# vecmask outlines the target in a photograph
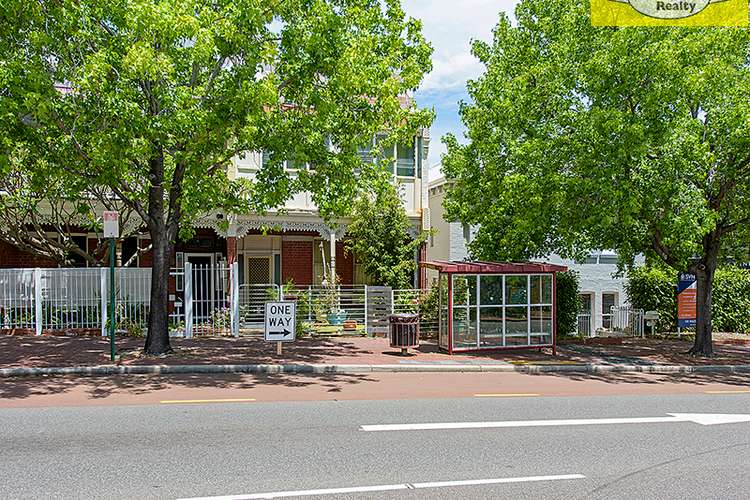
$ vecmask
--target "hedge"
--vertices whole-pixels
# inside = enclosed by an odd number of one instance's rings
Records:
[[[714,279],[712,301],[713,331],[750,333],[750,271],[728,266],[717,269]],[[634,306],[646,310],[655,310],[659,312],[659,321],[656,328],[660,331],[676,331],[676,314],[677,310],[675,289],[677,277],[677,273],[671,270],[652,267],[639,267],[629,271],[628,280],[625,286],[630,303]]]
[[[559,336],[576,335],[578,327],[578,316],[581,306],[579,291],[579,277],[577,272],[571,270],[564,272],[557,273],[556,290],[556,313],[557,333]]]

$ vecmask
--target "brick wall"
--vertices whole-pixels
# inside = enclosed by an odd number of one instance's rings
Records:
[[[10,244],[4,241],[0,240],[0,268],[33,268],[37,267],[44,268],[57,267],[55,261],[41,257],[25,252]]]
[[[153,250],[149,250],[146,252],[142,252],[139,258],[139,267],[151,267],[153,260]],[[147,248],[150,243],[150,239],[139,239],[139,248],[142,249]]]
[[[353,274],[354,270],[353,261],[353,255],[349,252],[344,252],[344,243],[340,241],[336,241],[336,272],[340,279],[342,284],[353,284]]]
[[[288,279],[292,279],[296,285],[308,285],[312,284],[313,278],[313,250],[312,241],[282,241],[282,283],[286,282]]]

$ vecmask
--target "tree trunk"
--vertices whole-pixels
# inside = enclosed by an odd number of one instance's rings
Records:
[[[165,198],[164,179],[164,158],[161,151],[149,161],[151,186],[149,190],[148,223],[151,239],[153,260],[148,334],[146,339],[145,350],[147,354],[158,355],[165,354],[171,351],[169,335],[169,279],[171,258],[177,231],[177,223],[167,220],[164,209]]]
[[[692,355],[697,356],[709,357],[713,355],[712,336],[712,315],[711,311],[712,303],[712,288],[715,272],[717,265],[717,258],[715,254],[706,256],[694,269],[697,281],[696,306],[696,332],[694,346],[687,352]]]
[[[168,296],[169,292],[170,264],[173,244],[169,240],[166,228],[162,231],[151,231],[153,260],[151,278],[151,293],[148,331],[145,348],[146,354],[158,355],[167,353],[171,351],[169,335],[169,325]]]

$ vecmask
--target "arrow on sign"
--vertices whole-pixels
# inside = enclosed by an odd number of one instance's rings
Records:
[[[597,419],[532,420],[524,421],[459,422],[445,423],[399,424],[362,425],[360,430],[369,431],[390,431],[423,430],[466,429],[489,428],[535,427],[558,426],[601,425],[649,423],[691,422],[703,425],[713,425],[744,422],[750,422],[750,414],[713,414],[691,413],[670,413],[668,417],[605,418]]]
[[[268,332],[271,334],[283,334],[283,336],[287,336],[292,334],[292,332],[286,329],[282,329],[284,330],[273,330]]]

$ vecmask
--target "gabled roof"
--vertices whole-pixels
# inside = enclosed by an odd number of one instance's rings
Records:
[[[562,272],[567,271],[567,267],[562,265],[530,262],[520,263],[491,262],[481,261],[445,261],[438,260],[432,261],[421,262],[419,266],[436,270],[442,273],[485,274],[510,274],[515,273],[519,274],[530,273],[545,273]]]

